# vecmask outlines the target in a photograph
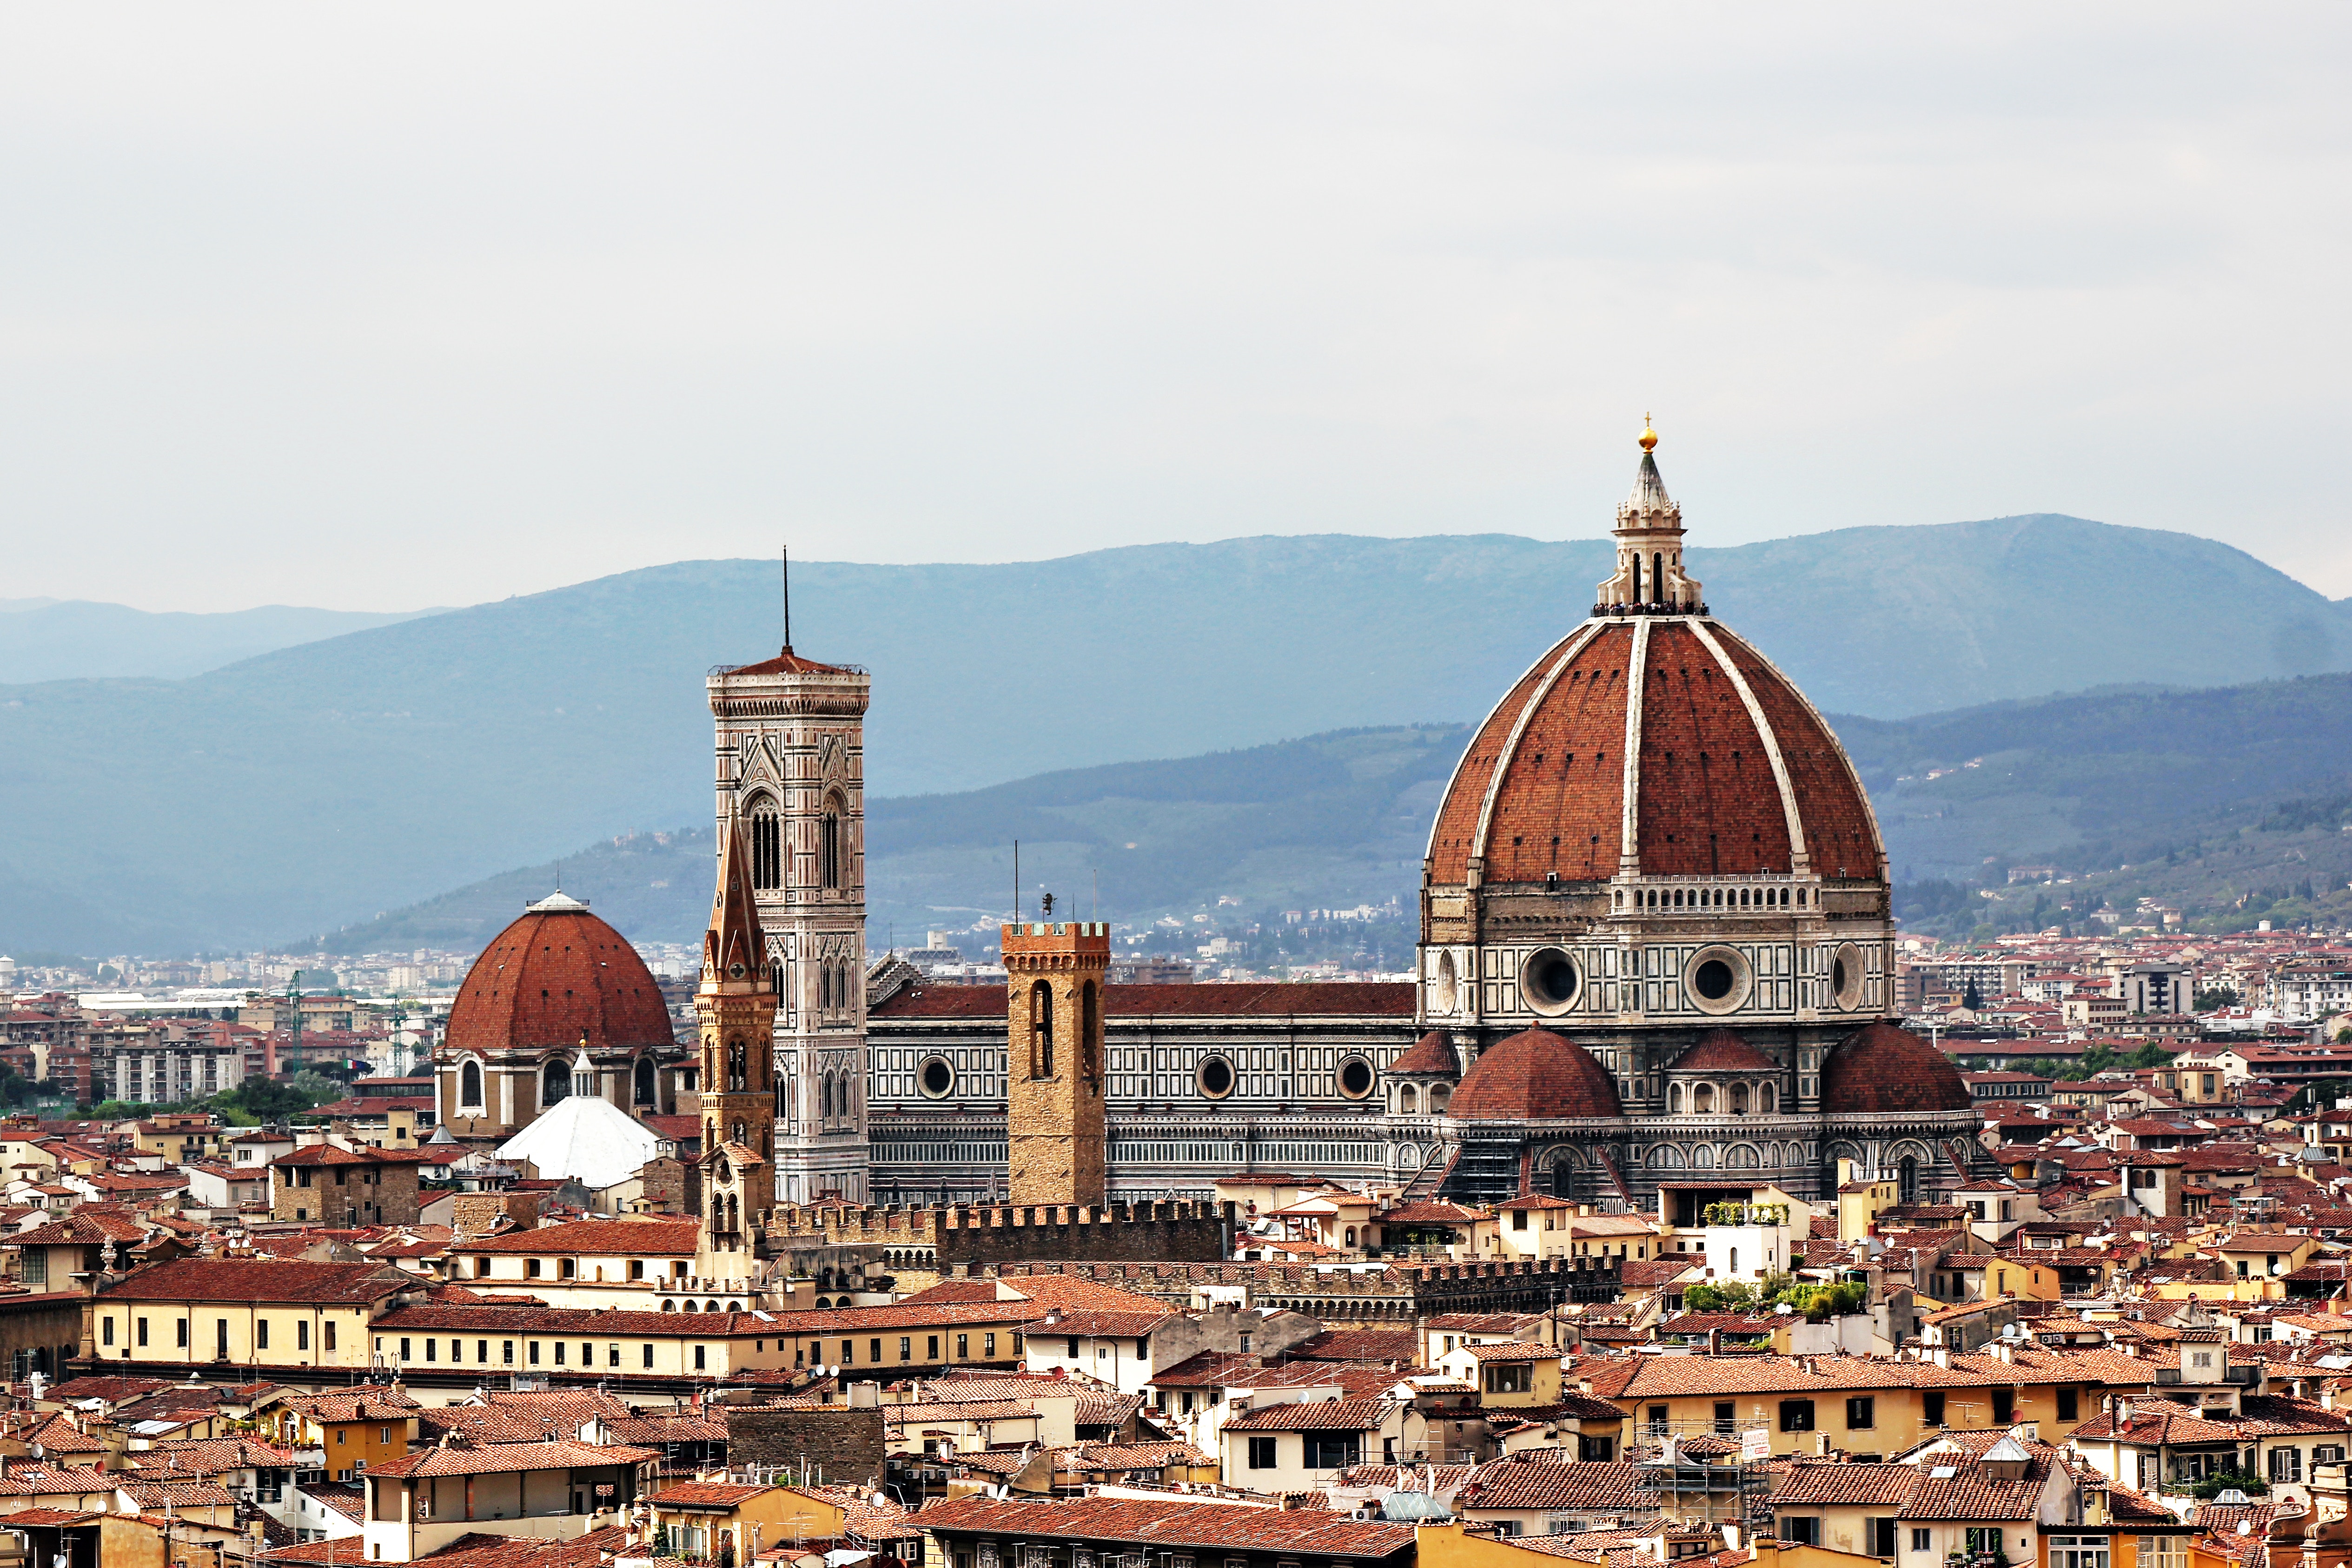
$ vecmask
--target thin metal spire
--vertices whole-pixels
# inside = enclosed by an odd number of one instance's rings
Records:
[[[782,549],[782,573],[783,623],[783,647],[788,653],[792,646],[790,605],[789,559],[789,548],[786,544]]]

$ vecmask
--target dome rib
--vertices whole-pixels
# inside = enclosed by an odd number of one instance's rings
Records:
[[[1601,628],[1598,622],[1588,622],[1554,649],[1549,669],[1516,715],[1508,736],[1498,753],[1499,761],[1490,771],[1472,842],[1473,852],[1482,859],[1489,858],[1487,851],[1497,798],[1516,762],[1523,740],[1530,725],[1543,710],[1561,676],[1580,653],[1598,638]]]
[[[1565,1118],[1618,1118],[1623,1113],[1615,1082],[1586,1051],[1561,1036],[1538,1027],[1507,1038],[1481,1055],[1457,1086],[1445,1113],[1459,1120],[1518,1121]]]
[[[1792,872],[1801,875],[1810,872],[1801,811],[1779,740],[1751,685],[1704,621],[1690,622],[1690,631],[1706,649],[1737,692],[1768,758],[1781,800]]]
[[[1811,872],[1824,876],[1885,879],[1887,868],[1883,839],[1866,793],[1844,747],[1820,712],[1770,661],[1733,632],[1718,626],[1716,632],[1735,658],[1748,664],[1747,674],[1785,754],[1792,790],[1800,803]]]

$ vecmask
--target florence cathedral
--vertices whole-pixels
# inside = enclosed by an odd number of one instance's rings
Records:
[[[1110,1199],[1209,1197],[1215,1178],[1244,1170],[1300,1172],[1478,1204],[1538,1191],[1603,1206],[1654,1209],[1662,1188],[1778,1186],[1809,1200],[1834,1190],[1840,1161],[1899,1180],[1906,1197],[1952,1187],[1982,1169],[1971,1101],[1955,1067],[1896,1022],[1889,869],[1873,811],[1854,769],[1822,716],[1769,660],[1713,618],[1682,559],[1684,529],[1644,429],[1635,486],[1615,514],[1616,568],[1579,622],[1530,665],[1476,728],[1438,808],[1423,867],[1417,971],[1412,982],[1106,985],[1064,1067],[1099,1107],[1102,1186]],[[739,839],[773,1004],[771,1081],[774,1200],[922,1203],[1008,1198],[1008,1098],[1026,1103],[1034,1051],[1007,1052],[1020,1009],[1003,988],[932,983],[899,961],[868,966],[865,938],[864,671],[801,658],[788,647],[773,659],[711,674],[718,849]],[[645,967],[602,920],[549,900],[493,941],[462,990],[439,1061],[444,1117],[462,1137],[498,1136],[575,1090],[641,1113],[689,1109],[698,1075],[632,996]],[[542,970],[557,972],[551,931],[572,930],[611,967],[579,969],[596,1006],[562,1007],[539,976],[498,983],[536,947]],[[1024,922],[1007,942],[1056,941],[1078,925]]]

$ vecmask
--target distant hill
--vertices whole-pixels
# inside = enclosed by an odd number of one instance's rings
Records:
[[[1012,899],[1012,841],[1019,838],[1023,883],[1029,896],[1053,890],[1076,910],[1126,922],[1188,916],[1223,899],[1254,919],[1262,910],[1400,903],[1399,918],[1411,919],[1428,822],[1468,733],[1465,726],[1345,731],[1206,757],[1068,770],[960,794],[869,801],[869,937],[875,948],[919,944],[927,929],[960,930],[1009,917]],[[333,935],[331,950],[355,953],[425,946],[478,946],[560,882],[634,940],[691,942],[708,919],[713,869],[711,830],[707,824],[599,841],[556,862],[514,870]]]
[[[1872,794],[1895,867],[1899,913],[1910,925],[1952,935],[2086,921],[2107,902],[2128,913],[2142,896],[2184,909],[2205,928],[2238,928],[2263,917],[2352,919],[2352,676],[2332,675],[2214,690],[2113,692],[2000,705],[1906,721],[1833,718]],[[1207,914],[1245,921],[1279,908],[1397,904],[1411,919],[1428,825],[1469,731],[1451,727],[1354,730],[1207,757],[1060,771],[971,792],[872,800],[867,822],[873,944],[1000,918],[1010,904],[1010,840],[1021,839],[1024,888],[1056,891],[1091,912],[1097,873],[1105,916],[1128,923]],[[560,875],[633,937],[689,941],[706,918],[713,860],[707,824],[588,846],[565,859]],[[553,884],[558,868],[548,863],[507,873],[335,936],[335,951],[479,944]],[[2051,866],[2050,879],[2010,888],[2011,867]]]
[[[703,672],[772,652],[779,616],[771,563],[683,562],[305,643],[182,680],[81,680],[0,687],[0,948],[158,952],[243,946],[352,925],[602,839],[708,820],[709,737]],[[1389,540],[1331,536],[1147,547],[999,566],[794,566],[800,649],[875,671],[867,778],[877,798],[951,794],[1066,769],[1266,744],[1340,728],[1470,721],[1585,612],[1610,554],[1603,538],[1549,543],[1497,536]],[[2187,537],[2042,516],[1930,528],[1854,529],[1689,555],[1716,611],[1757,641],[1825,708],[1894,716],[2128,681],[2200,686],[2352,666],[2352,638],[2336,605],[2239,551]]]
[[[112,603],[36,599],[0,601],[0,685],[110,677],[183,678],[280,649],[436,613],[431,610],[404,612],[345,612],[291,606],[267,606],[225,612],[149,612]]]

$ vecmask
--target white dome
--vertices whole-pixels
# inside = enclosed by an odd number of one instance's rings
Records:
[[[634,1176],[646,1162],[656,1157],[659,1141],[656,1134],[606,1101],[593,1095],[577,1094],[565,1098],[501,1145],[497,1152],[500,1158],[529,1160],[546,1179],[575,1178],[593,1190],[611,1186]]]

